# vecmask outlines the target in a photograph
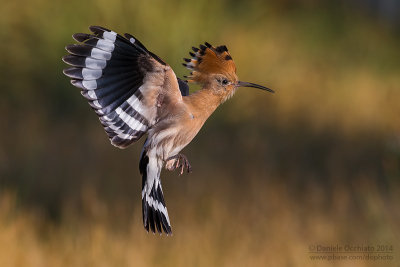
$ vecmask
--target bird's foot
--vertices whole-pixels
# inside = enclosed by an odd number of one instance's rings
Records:
[[[176,155],[171,157],[167,159],[167,161],[165,167],[167,170],[172,171],[176,169],[180,169],[180,174],[178,175],[183,175],[185,168],[188,174],[192,172],[192,170],[191,166],[186,156],[182,154],[178,154]]]

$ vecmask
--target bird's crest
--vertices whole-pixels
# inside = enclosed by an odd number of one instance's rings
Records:
[[[190,76],[187,76],[188,82],[193,82],[202,83],[206,82],[210,74],[219,74],[236,73],[236,67],[228,51],[227,47],[223,45],[216,47],[213,46],[206,42],[205,41],[205,45],[200,45],[199,48],[192,47],[193,52],[188,53],[193,57],[190,59],[184,58],[185,62],[183,65],[193,72],[191,72]]]

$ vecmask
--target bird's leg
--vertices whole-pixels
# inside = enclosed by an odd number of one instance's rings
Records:
[[[180,168],[180,174],[178,175],[182,175],[186,167],[187,173],[191,173],[192,171],[191,165],[190,164],[186,156],[182,154],[177,154],[177,155],[170,157],[167,160],[165,167],[167,170],[172,171],[178,168],[179,170]]]

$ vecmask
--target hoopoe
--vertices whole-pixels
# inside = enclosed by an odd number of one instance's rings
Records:
[[[148,231],[172,234],[171,226],[162,190],[160,175],[163,166],[170,171],[178,169],[181,175],[184,171],[191,172],[191,166],[188,160],[180,151],[191,142],[208,118],[218,106],[234,95],[238,87],[253,87],[272,92],[273,90],[257,84],[239,81],[236,72],[236,67],[225,45],[215,47],[206,42],[198,48],[193,46],[192,59],[185,59],[183,65],[192,71],[185,82],[177,77],[171,67],[159,57],[151,52],[138,40],[130,34],[125,34],[125,38],[115,32],[99,26],[90,26],[91,34],[77,33],[72,36],[79,44],[65,46],[70,55],[63,56],[63,61],[72,67],[63,70],[65,75],[71,78],[71,84],[81,89],[81,93],[87,100],[98,116],[112,144],[117,147],[124,148],[139,140],[143,135],[148,134],[140,156],[139,169],[142,176],[142,211],[144,228]],[[203,87],[194,93],[189,94],[188,82],[198,83]]]

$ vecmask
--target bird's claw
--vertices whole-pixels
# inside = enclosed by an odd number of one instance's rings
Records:
[[[176,155],[171,157],[167,159],[167,161],[166,168],[171,171],[175,170],[176,169],[180,169],[180,171],[179,175],[183,175],[185,168],[188,174],[192,172],[192,168],[186,156],[182,154],[178,154]],[[171,162],[168,162],[172,160],[175,160]]]

